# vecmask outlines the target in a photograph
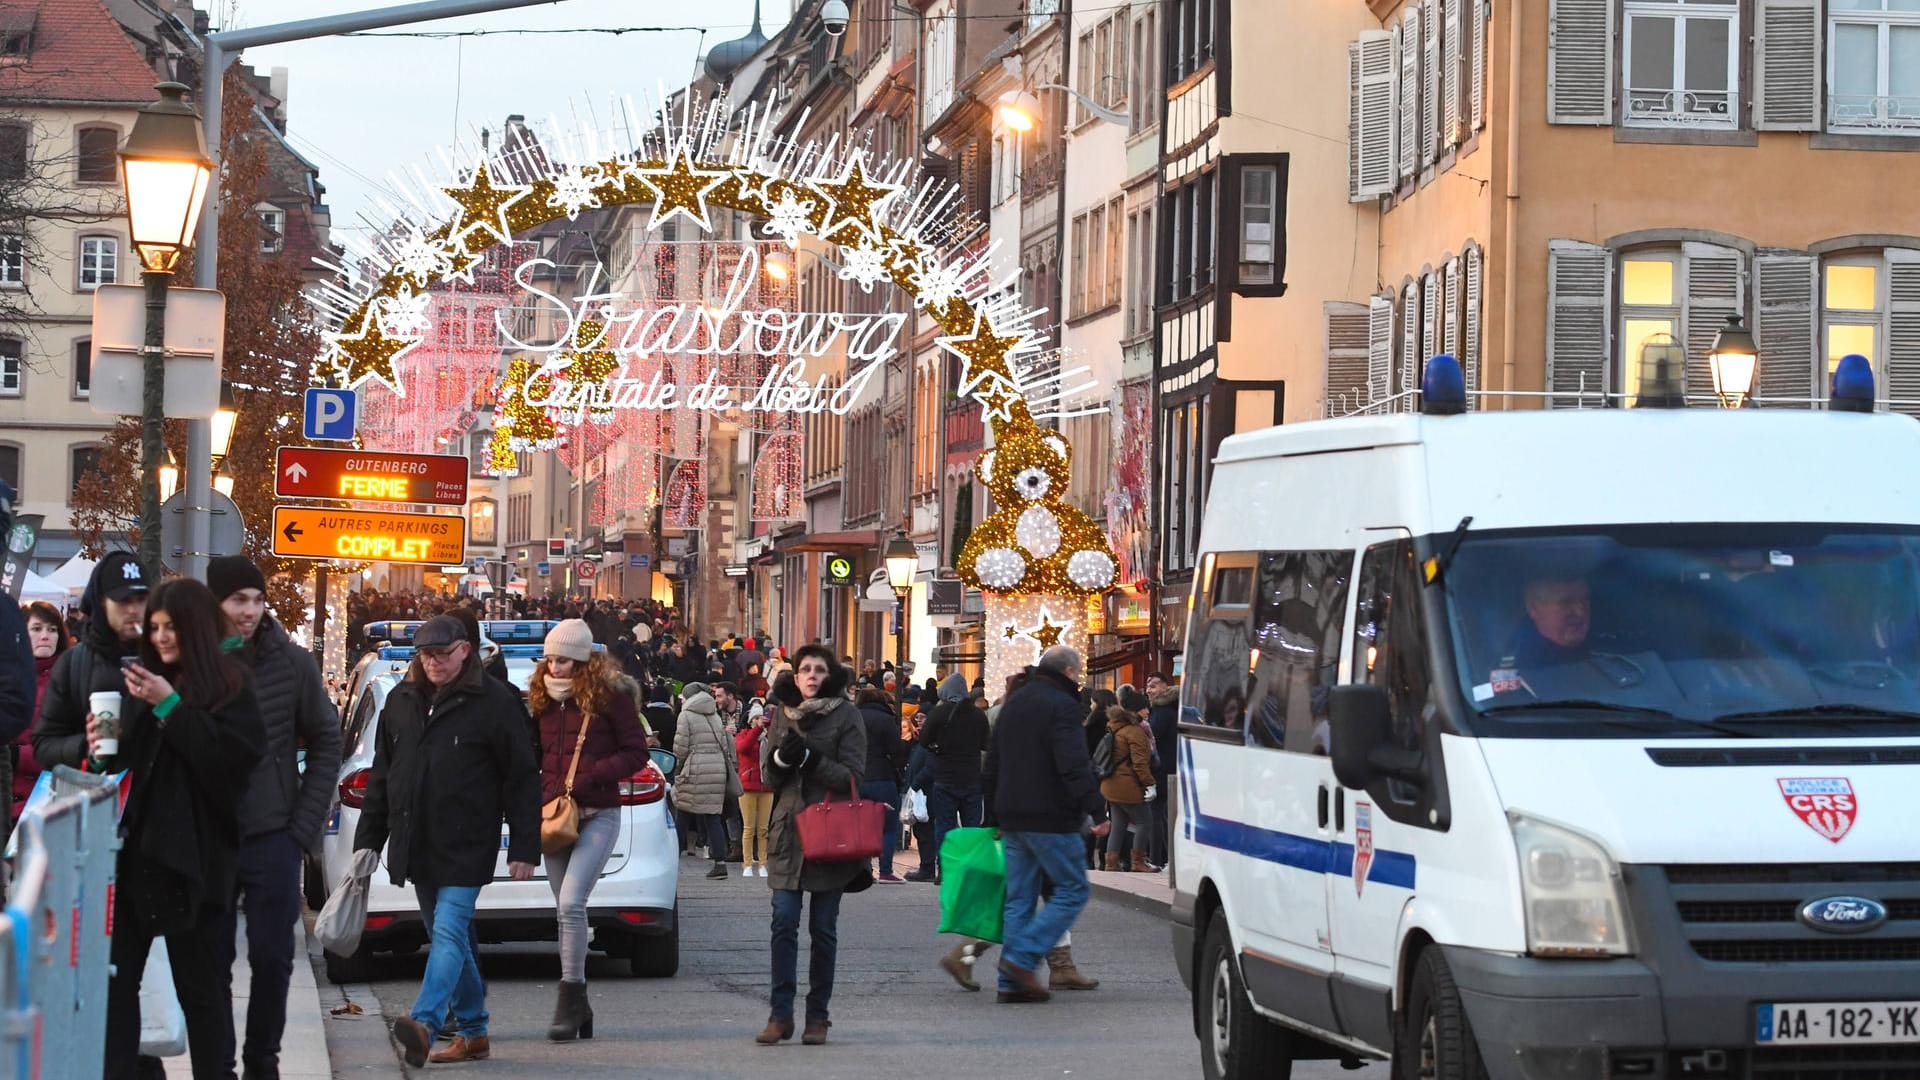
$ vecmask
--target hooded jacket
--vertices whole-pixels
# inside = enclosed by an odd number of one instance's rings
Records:
[[[268,613],[239,657],[250,669],[267,740],[266,753],[254,771],[241,806],[241,830],[244,838],[285,830],[304,851],[317,852],[331,804],[342,756],[342,736],[339,712],[329,698],[317,664],[309,652],[295,648],[284,628]],[[297,753],[302,746],[308,751],[304,774],[298,768]]]
[[[121,657],[138,655],[139,641],[121,641],[107,618],[103,583],[120,575],[122,563],[138,561],[128,552],[110,552],[96,565],[80,602],[88,618],[81,641],[61,654],[51,671],[33,734],[34,754],[44,769],[62,764],[81,769],[89,756],[86,729],[90,693],[104,691],[126,694],[119,663]],[[123,710],[132,708],[123,697]]]
[[[503,819],[509,828],[508,861],[536,864],[540,861],[540,778],[525,709],[516,692],[488,676],[476,658],[445,688],[435,688],[417,661],[389,695],[379,718],[375,757],[354,842],[355,850],[386,848],[386,864],[396,886],[412,882],[436,886],[481,886],[493,881]]]
[[[862,773],[863,781],[898,781],[906,761],[906,750],[900,735],[900,726],[895,711],[882,701],[858,705],[866,736],[866,759]]]
[[[728,787],[727,775],[735,768],[732,758],[735,744],[725,731],[718,716],[718,705],[710,694],[696,693],[684,700],[678,722],[673,750],[678,761],[673,793],[674,805],[682,812],[696,814],[718,814],[723,811]]]
[[[921,731],[920,740],[935,757],[933,783],[965,791],[979,790],[982,785],[982,759],[991,738],[991,728],[985,715],[972,702],[965,677],[957,672],[950,675],[940,686],[940,701]]]
[[[1155,776],[1160,796],[1164,798],[1168,788],[1166,780],[1175,755],[1180,691],[1178,687],[1168,687],[1150,697],[1150,710],[1147,723],[1154,740],[1155,754]]]

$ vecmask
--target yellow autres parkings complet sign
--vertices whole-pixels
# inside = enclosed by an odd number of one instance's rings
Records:
[[[352,511],[278,505],[274,510],[273,547],[277,556],[322,559],[347,559],[440,565],[465,561],[465,518],[453,515]]]

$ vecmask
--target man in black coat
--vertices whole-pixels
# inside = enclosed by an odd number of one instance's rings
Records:
[[[206,578],[224,613],[229,631],[243,642],[238,656],[251,670],[268,750],[254,770],[239,807],[241,839],[236,893],[244,898],[252,975],[245,1038],[241,1056],[243,1080],[276,1079],[294,956],[292,927],[300,917],[303,852],[318,852],[343,757],[340,719],[312,654],[294,646],[288,635],[266,610],[264,576],[249,557],[238,555],[212,558]],[[234,911],[229,907],[226,931],[219,936],[221,971],[231,973],[235,941]],[[301,771],[297,752],[306,749],[305,772]]]
[[[436,1063],[478,1060],[489,1056],[484,987],[470,940],[470,928],[480,888],[492,881],[503,818],[509,828],[508,867],[513,881],[530,881],[540,856],[540,775],[527,734],[526,712],[515,692],[486,675],[459,619],[438,615],[421,626],[414,639],[416,657],[405,678],[390,694],[380,716],[375,757],[354,844],[356,851],[387,849],[386,860],[394,884],[413,883],[432,943],[422,987],[409,1016],[394,1021],[394,1034],[411,1066],[420,1068],[451,1005],[458,1035],[449,1048],[431,1056]]]
[[[1005,700],[993,732],[986,768],[996,794],[996,810],[1005,850],[1006,882],[1003,943],[998,1000],[1003,1003],[1045,1002],[1051,995],[1036,970],[1043,957],[1056,969],[1072,966],[1062,941],[1090,897],[1082,831],[1098,804],[1098,789],[1081,723],[1086,713],[1078,697],[1084,660],[1073,648],[1059,644],[1043,652],[1029,680]],[[1043,886],[1052,890],[1044,906],[1040,904]]]
[[[123,710],[128,709],[120,659],[139,655],[149,583],[140,564],[130,552],[109,552],[96,565],[80,603],[87,616],[84,635],[78,645],[61,653],[50,673],[33,734],[34,754],[44,769],[62,764],[83,769],[89,762],[88,719],[91,693],[107,691],[123,694]]]
[[[1149,839],[1149,859],[1155,866],[1165,866],[1168,858],[1170,817],[1168,800],[1172,789],[1167,780],[1177,762],[1177,731],[1179,711],[1179,688],[1167,674],[1156,672],[1145,678],[1145,690],[1149,703],[1148,723],[1155,745],[1156,797],[1152,804],[1153,821]]]

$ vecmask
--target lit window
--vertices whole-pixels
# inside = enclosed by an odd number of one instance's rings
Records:
[[[1878,343],[1881,319],[1879,296],[1879,258],[1828,263],[1824,269],[1823,295],[1825,352],[1829,375],[1843,356],[1857,353],[1867,358],[1877,377],[1882,374]]]
[[[1639,253],[1621,260],[1620,390],[1630,396],[1639,394],[1642,352],[1647,345],[1663,335],[1668,340],[1678,341],[1680,317],[1676,288],[1678,254],[1673,252]]]

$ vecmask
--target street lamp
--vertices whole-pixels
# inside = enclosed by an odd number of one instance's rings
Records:
[[[1710,369],[1715,393],[1727,408],[1740,408],[1752,393],[1757,371],[1757,345],[1752,332],[1745,327],[1740,314],[1730,314],[1724,327],[1717,332],[1709,356]]]
[[[183,255],[191,249],[212,172],[197,113],[184,99],[186,85],[166,81],[156,86],[161,98],[140,111],[119,155],[131,237],[141,262],[146,293],[146,323],[144,337],[141,460],[143,483],[139,556],[149,573],[158,574],[161,561],[160,471],[163,454],[165,315],[167,289]]]
[[[211,423],[211,458],[216,472],[220,472],[229,452],[238,417],[238,408],[232,383],[223,379],[220,384],[219,404]]]
[[[1008,128],[1021,133],[1030,133],[1041,125],[1045,110],[1036,95],[1027,89],[1004,91],[998,99],[997,112],[1000,119]],[[1055,90],[1063,92],[1073,99],[1088,114],[1107,123],[1125,126],[1129,123],[1126,112],[1104,106],[1084,92],[1064,84],[1048,83],[1035,88],[1041,90]]]
[[[901,721],[904,722],[904,700],[899,692],[905,689],[907,676],[908,602],[915,575],[918,569],[918,554],[913,544],[902,531],[887,544],[883,558],[889,584],[895,593],[900,605],[897,645],[898,661],[896,665],[898,680],[896,699]]]
[[[157,480],[161,501],[164,502],[171,499],[178,489],[180,477],[180,469],[170,458],[165,464],[161,465],[157,471]]]

